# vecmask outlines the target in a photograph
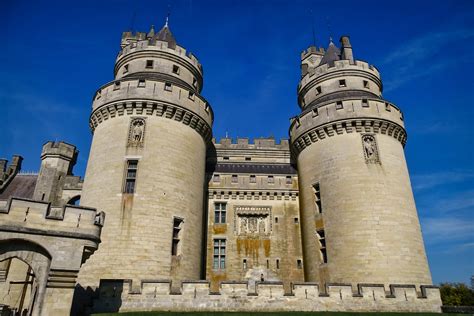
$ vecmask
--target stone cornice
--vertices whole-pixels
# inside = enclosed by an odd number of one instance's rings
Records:
[[[323,139],[347,133],[376,133],[391,136],[400,141],[403,146],[406,144],[407,136],[405,129],[401,126],[391,121],[377,118],[361,118],[352,118],[344,119],[317,126],[309,129],[303,133],[296,139],[291,142],[292,153],[296,156],[311,144]]]
[[[164,118],[173,119],[191,127],[203,137],[206,142],[210,141],[212,137],[212,128],[204,119],[197,114],[183,107],[174,104],[161,101],[156,101],[140,99],[135,100],[130,100],[114,102],[103,105],[92,112],[89,120],[89,124],[92,132],[94,132],[95,128],[101,123],[106,120],[125,115],[138,115],[159,116]]]

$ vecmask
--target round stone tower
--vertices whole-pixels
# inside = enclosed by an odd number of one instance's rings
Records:
[[[404,128],[403,115],[398,107],[382,98],[382,84],[378,70],[368,63],[354,59],[349,38],[343,36],[340,49],[331,41],[327,50],[311,47],[302,53],[302,77],[298,87],[298,102],[303,112],[292,120],[290,131],[292,151],[298,166],[305,273],[306,281],[325,282],[403,284],[432,284],[418,218],[403,149],[406,141],[406,132]]]
[[[79,281],[81,285],[97,286],[100,279],[131,279],[135,281],[146,279],[171,279],[175,281],[186,279],[199,279],[202,274],[203,207],[206,147],[210,140],[213,115],[211,107],[200,94],[203,83],[202,66],[193,55],[177,44],[167,24],[156,34],[153,28],[147,33],[123,33],[120,51],[116,60],[114,71],[115,79],[99,88],[94,96],[90,121],[93,137],[80,204],[92,206],[106,213],[107,221],[102,232],[100,249],[87,261],[80,274]]]

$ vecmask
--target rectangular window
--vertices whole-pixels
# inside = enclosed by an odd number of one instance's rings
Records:
[[[197,88],[197,82],[196,78],[193,78],[193,84],[192,84],[194,88]]]
[[[151,69],[149,68],[153,68],[153,60],[147,60],[146,63],[146,68]]]
[[[313,185],[313,190],[315,198],[316,212],[317,213],[322,213],[323,209],[322,211],[321,196],[320,187],[319,183],[317,183]]]
[[[336,104],[336,108],[337,110],[342,109],[343,109],[343,105],[342,101],[337,101]]]
[[[219,203],[215,203],[215,209],[214,213],[215,215],[214,219],[214,223],[226,223],[226,203],[225,203],[217,202]]]
[[[245,157],[245,161],[251,161],[251,157]]]
[[[363,84],[364,88],[367,88],[368,90],[369,86],[369,82],[365,80],[364,79]]]
[[[326,263],[328,262],[327,258],[326,243],[325,238],[325,234],[324,230],[319,230],[317,231],[317,235],[320,245],[320,251],[322,259],[322,263]]]
[[[238,176],[236,175],[232,175],[231,178],[231,182],[234,183],[238,183]]]
[[[229,160],[229,157],[225,156],[224,155],[223,160]]]
[[[312,110],[312,114],[314,118],[315,117],[319,115],[318,110],[318,108],[316,108]]]
[[[346,87],[346,81],[344,80],[339,80],[339,87]]]
[[[164,90],[167,91],[172,91],[172,87],[171,83],[165,83]]]
[[[299,218],[297,217],[294,218],[294,223],[297,224],[299,223]]]
[[[188,98],[192,100],[194,100],[195,96],[195,94],[193,92],[189,91]]]
[[[213,182],[220,182],[220,175],[218,174],[214,174],[213,177]]]
[[[290,176],[286,176],[286,184],[292,184],[292,177]]]
[[[366,99],[362,99],[362,107],[369,107],[368,100]]]
[[[243,259],[243,270],[247,270],[247,260],[245,259]]]
[[[120,89],[121,82],[120,81],[116,81],[114,84],[114,90],[116,90]]]
[[[129,69],[129,65],[127,63],[125,66],[124,64],[124,69],[123,73],[125,74],[128,73]]]
[[[256,176],[254,175],[250,175],[250,183],[256,183]]]
[[[278,223],[278,219],[279,221],[278,217],[275,217],[275,223]]]
[[[391,108],[389,103],[385,103],[386,112],[387,111],[391,111]]]
[[[172,247],[171,251],[173,256],[176,256],[180,254],[179,248],[180,244],[181,234],[182,229],[183,219],[179,218],[174,218],[173,221],[173,230],[172,243]]]
[[[135,192],[135,188],[137,172],[138,164],[138,160],[128,160],[127,162],[125,179],[124,190],[123,192],[126,193],[132,194]]]
[[[280,267],[280,260],[278,259],[276,259],[276,268],[279,269]]]
[[[138,82],[138,87],[145,87],[146,83],[144,79],[140,79]]]
[[[273,184],[274,182],[274,176],[270,175],[269,177],[268,175],[268,183]]]
[[[316,89],[316,95],[322,94],[321,93],[322,91],[321,86],[317,86]]]
[[[225,265],[226,245],[226,240],[224,239],[214,239],[213,254],[213,269],[216,270],[221,270],[225,269]]]
[[[179,74],[179,67],[177,65],[173,65],[173,70],[172,70],[174,74]]]
[[[297,259],[297,267],[298,269],[302,269],[302,260],[301,259]]]

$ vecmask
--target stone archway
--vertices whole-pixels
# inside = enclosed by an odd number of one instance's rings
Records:
[[[49,272],[51,264],[51,256],[45,248],[31,241],[22,239],[7,239],[0,241],[0,262],[10,259],[19,259],[28,265],[32,270],[36,280],[36,290],[32,296],[29,306],[33,309],[28,311],[28,314],[34,316],[41,315]]]

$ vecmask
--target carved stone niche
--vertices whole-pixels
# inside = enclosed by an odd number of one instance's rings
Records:
[[[234,206],[234,231],[236,235],[241,236],[255,237],[260,236],[270,236],[272,229],[271,210],[271,206]]]
[[[145,135],[146,119],[145,117],[132,117],[130,123],[127,146],[130,147],[143,147]]]
[[[380,164],[379,154],[377,145],[375,135],[371,134],[362,134],[361,136],[364,155],[366,163],[368,164],[372,163],[376,163]]]

